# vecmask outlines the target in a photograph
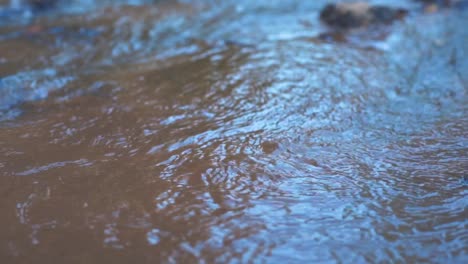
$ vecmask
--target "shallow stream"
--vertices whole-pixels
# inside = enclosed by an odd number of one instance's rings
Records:
[[[159,1],[74,1],[37,13],[20,4],[12,5],[0,0],[0,207],[0,263],[150,263],[165,262],[346,263],[462,263],[468,261],[468,154],[468,29],[468,9],[446,9],[426,15],[411,1],[372,1],[410,9],[410,15],[402,21],[378,30],[384,37],[369,36],[371,32],[355,32],[346,43],[321,41],[315,37],[328,29],[319,23],[318,12],[328,1],[225,0]]]

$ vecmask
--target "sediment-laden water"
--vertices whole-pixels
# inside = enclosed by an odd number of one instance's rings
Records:
[[[315,37],[328,29],[318,21],[318,12],[328,1],[192,1],[76,1],[38,12],[0,0],[0,28],[0,262],[5,263],[181,263],[210,262],[326,263],[331,262],[464,263],[468,257],[467,209],[468,141],[468,56],[468,9],[444,9],[432,14],[421,13],[419,5],[408,1],[373,1],[408,8],[411,12],[404,20],[377,30],[355,32],[346,43],[321,41]]]

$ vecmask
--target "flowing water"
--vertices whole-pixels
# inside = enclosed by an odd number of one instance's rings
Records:
[[[407,19],[373,33],[360,30],[343,43],[321,41],[314,37],[327,29],[318,20],[318,12],[328,1],[225,0],[159,1],[75,1],[36,13],[17,1],[0,1],[0,221],[0,263],[237,263],[241,262],[270,263],[394,263],[462,263],[468,261],[468,114],[468,51],[467,8],[448,9],[425,15],[412,1],[373,1],[411,9]]]

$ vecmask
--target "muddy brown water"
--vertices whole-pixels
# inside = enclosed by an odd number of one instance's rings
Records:
[[[408,18],[380,31],[387,31],[387,38],[366,38],[370,33],[356,32],[346,44],[316,41],[313,37],[326,30],[317,20],[319,10],[328,1],[75,1],[35,15],[22,6],[3,5],[0,14],[0,257],[1,263],[418,263],[465,263],[468,259],[467,205],[468,143],[467,87],[468,79],[467,10],[446,10],[431,14],[420,14],[418,5],[408,1],[379,1],[412,10]]]

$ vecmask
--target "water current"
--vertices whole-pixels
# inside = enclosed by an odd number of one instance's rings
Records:
[[[328,29],[318,19],[319,10],[329,1],[224,0],[160,1],[68,1],[49,10],[34,11],[18,1],[0,1],[0,262],[5,263],[420,263],[465,263],[468,259],[468,114],[468,96],[468,8],[451,8],[428,14],[421,11],[421,6],[411,1],[371,1],[375,3],[407,8],[411,13],[403,20],[376,30],[357,30],[344,42],[324,41],[315,37]]]

